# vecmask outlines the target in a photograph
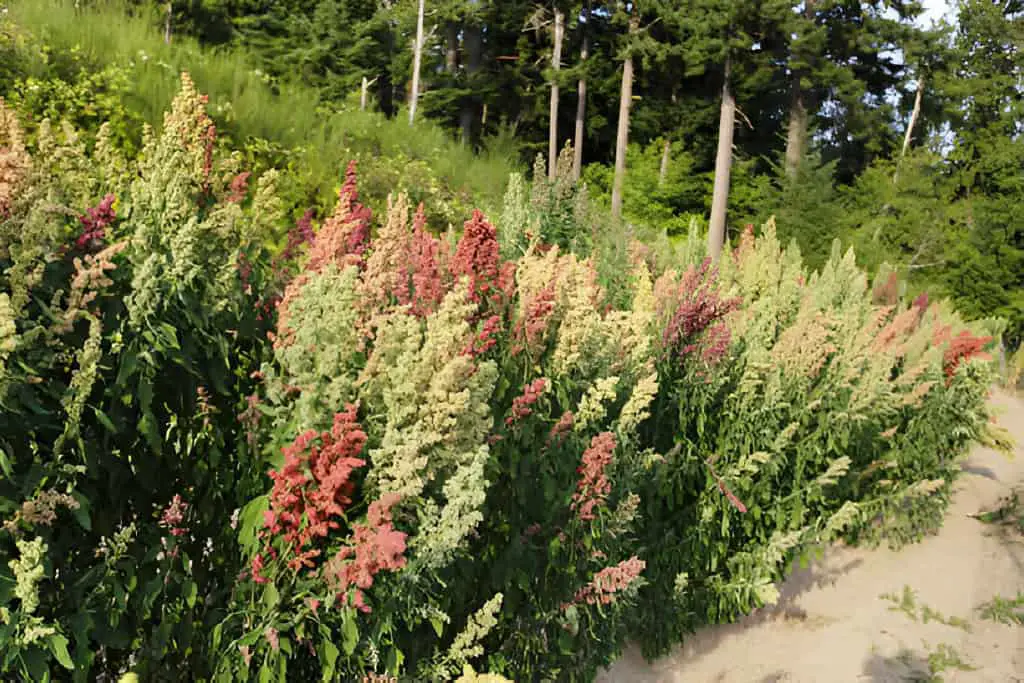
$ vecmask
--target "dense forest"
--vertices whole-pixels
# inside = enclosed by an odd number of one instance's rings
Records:
[[[959,0],[950,4],[949,21],[924,27],[922,2],[914,0],[756,0],[676,0],[555,2],[532,0],[283,0],[183,0],[163,4],[168,35],[187,31],[207,43],[241,45],[271,77],[314,83],[328,102],[368,89],[367,104],[392,117],[411,104],[418,4],[424,5],[418,110],[473,146],[510,132],[524,161],[544,153],[553,172],[553,157],[568,142],[576,149],[572,173],[586,179],[590,191],[633,220],[684,228],[692,215],[726,224],[730,237],[775,213],[783,237],[796,239],[813,264],[822,262],[836,236],[855,244],[871,269],[888,259],[918,287],[954,297],[969,315],[1003,315],[1014,321],[1007,339],[1016,344],[1024,323],[1024,223],[1016,209],[1024,191],[1024,97],[1024,4],[1018,0]],[[716,164],[719,169],[720,206],[714,207]]]
[[[1004,354],[1024,333],[1023,2],[957,1],[947,23],[923,27],[921,2],[662,0],[573,3],[508,0],[11,0],[0,6],[0,678],[37,681],[591,681],[632,643],[654,659],[697,632],[777,603],[787,571],[837,543],[902,547],[940,529],[971,444],[1011,449],[988,401],[995,384],[1017,382]]]

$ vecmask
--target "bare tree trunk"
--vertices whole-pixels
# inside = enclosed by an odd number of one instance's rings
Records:
[[[715,167],[713,196],[708,235],[707,251],[712,260],[717,261],[725,242],[726,215],[730,182],[734,123],[736,106],[734,96],[730,90],[730,65],[727,57],[723,84],[717,152]]]
[[[564,26],[564,16],[561,10],[556,7],[554,11],[554,20],[552,62],[553,76],[551,86],[549,120],[549,166],[548,170],[549,178],[553,180],[556,176],[558,149],[558,123],[559,95],[558,72],[560,68]]]
[[[479,71],[482,54],[482,33],[479,25],[465,25],[464,30],[464,46],[466,58],[466,73],[470,88],[474,87],[472,76]],[[477,107],[475,99],[471,97],[469,101],[464,103],[460,115],[460,125],[462,132],[462,143],[467,145],[472,143],[473,124],[477,117]]]
[[[409,120],[409,125],[413,126],[418,102],[421,64],[424,39],[424,0],[419,0],[418,7],[416,40],[414,48],[414,56],[412,90],[410,99]]]
[[[578,80],[578,96],[575,125],[573,175],[575,180],[579,180],[581,175],[585,129],[585,120],[587,89],[587,79],[583,77]],[[581,61],[585,62],[588,57],[589,37],[585,35],[581,53]]]
[[[578,81],[578,94],[575,127],[573,178],[578,181],[581,175],[585,121],[587,84],[586,77],[582,76]],[[581,65],[585,65],[589,56],[589,26],[584,23],[584,33],[580,56]],[[589,22],[590,8],[588,3],[583,15],[586,21]]]
[[[785,172],[791,178],[795,178],[797,174],[805,152],[808,126],[808,112],[806,98],[802,88],[801,81],[805,74],[803,70],[797,69],[792,76],[792,91],[787,131],[787,139],[785,153]],[[805,0],[804,17],[811,22],[815,16],[815,6],[816,0]]]
[[[167,4],[167,10],[165,19],[164,34],[164,40],[165,44],[171,44],[171,35],[172,13],[173,3],[169,1]]]
[[[901,151],[901,158],[905,156],[909,148],[912,138],[913,131],[920,113],[925,82],[924,74],[919,75],[914,104],[910,120],[907,127]]]
[[[458,24],[453,21],[448,21],[445,26],[446,34],[446,54],[445,69],[447,73],[454,74],[458,66]]]
[[[665,184],[667,177],[671,151],[671,139],[666,138],[663,144],[662,156],[659,171],[659,179],[658,186],[661,187]]]
[[[366,111],[368,92],[369,82],[367,78],[363,75],[362,80],[360,99],[360,111]]]
[[[632,96],[633,74],[633,61],[632,54],[628,52],[623,65],[616,147],[615,166],[611,202],[612,217],[621,219],[623,202],[623,191],[626,169],[626,157],[628,144],[629,119]],[[638,20],[635,16],[630,19],[629,32],[630,39],[638,27]]]
[[[785,168],[787,175],[791,178],[795,178],[804,155],[806,134],[808,123],[808,114],[803,93],[799,84],[799,77],[795,78],[794,89],[790,107],[785,155]]]

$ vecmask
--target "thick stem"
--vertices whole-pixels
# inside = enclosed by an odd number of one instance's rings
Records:
[[[362,79],[360,99],[360,107],[361,111],[366,111],[369,84],[368,79],[364,76]]]
[[[172,2],[167,2],[167,10],[165,19],[164,34],[164,40],[165,44],[170,44],[171,42],[172,7]]]
[[[714,179],[714,186],[707,247],[708,254],[715,262],[719,257],[725,242],[726,215],[730,182],[734,123],[736,106],[734,97],[730,90],[730,66],[727,59],[723,84],[718,141]]]
[[[414,49],[413,78],[409,114],[409,124],[411,127],[414,123],[418,101],[421,64],[424,38],[424,31],[423,27],[424,19],[424,0],[419,0],[418,6],[416,39]]]
[[[564,16],[561,10],[556,8],[554,12],[552,63],[553,75],[551,84],[549,122],[549,155],[548,174],[550,179],[554,180],[557,169],[558,141],[558,121],[559,95],[558,72],[560,68],[564,26]]]

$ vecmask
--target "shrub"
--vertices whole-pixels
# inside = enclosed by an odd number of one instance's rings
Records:
[[[213,155],[213,128],[200,97],[188,79],[160,134],[149,133],[140,159],[126,159],[117,152],[104,126],[90,155],[74,130],[41,123],[34,146],[26,149],[18,122],[8,109],[0,108],[0,220],[0,435],[0,514],[6,521],[0,536],[0,671],[29,680],[46,680],[49,667],[73,669],[77,681],[116,674],[135,661],[141,674],[203,675],[203,641],[239,565],[229,521],[233,511],[249,499],[261,481],[237,443],[237,407],[259,355],[261,333],[253,296],[244,290],[236,268],[241,254],[255,255],[278,219],[271,174],[265,175],[252,198],[228,198],[233,162]]]
[[[870,291],[851,254],[836,251],[819,272],[807,273],[795,248],[782,249],[770,222],[756,239],[750,232],[715,265],[702,257],[696,230],[673,251],[597,238],[586,258],[521,230],[536,218],[553,240],[568,236],[570,192],[539,184],[542,202],[530,208],[512,196],[500,231],[476,210],[455,241],[433,235],[423,206],[396,192],[377,223],[351,163],[332,211],[318,226],[308,212],[285,237],[275,172],[264,172],[251,190],[239,156],[220,149],[206,103],[187,77],[160,132],[148,130],[138,158],[121,155],[103,127],[89,152],[73,129],[42,123],[30,144],[13,113],[0,108],[0,401],[0,672],[40,681],[66,668],[78,681],[133,672],[147,678],[346,680],[385,675],[427,680],[488,680],[475,669],[522,679],[587,680],[635,637],[654,655],[702,624],[728,620],[778,597],[774,587],[790,559],[834,539],[905,542],[937,527],[959,459],[970,439],[990,439],[985,404],[995,323],[965,327],[942,303],[901,301],[899,287]]]

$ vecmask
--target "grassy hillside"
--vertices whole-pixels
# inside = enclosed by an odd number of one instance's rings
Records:
[[[117,89],[118,99],[129,114],[157,126],[178,88],[180,72],[189,71],[200,90],[209,95],[210,108],[219,127],[258,165],[286,168],[293,177],[296,206],[311,198],[326,205],[337,186],[343,166],[351,158],[359,159],[364,191],[370,203],[380,205],[389,190],[407,190],[414,200],[429,201],[435,215],[456,223],[463,221],[471,204],[494,210],[498,205],[512,167],[507,143],[494,139],[480,153],[454,142],[442,128],[423,120],[410,129],[405,115],[389,119],[375,112],[360,111],[356,100],[331,109],[321,103],[315,90],[300,83],[272,83],[237,51],[204,49],[190,38],[176,37],[170,46],[163,41],[157,18],[144,12],[129,16],[121,2],[99,2],[84,12],[68,0],[14,0],[0,25],[0,51],[6,63],[0,70],[0,94],[16,101],[30,99],[45,83],[61,82],[39,106],[53,108],[56,92],[65,92],[84,81],[99,89]],[[105,69],[110,79],[97,77]]]

